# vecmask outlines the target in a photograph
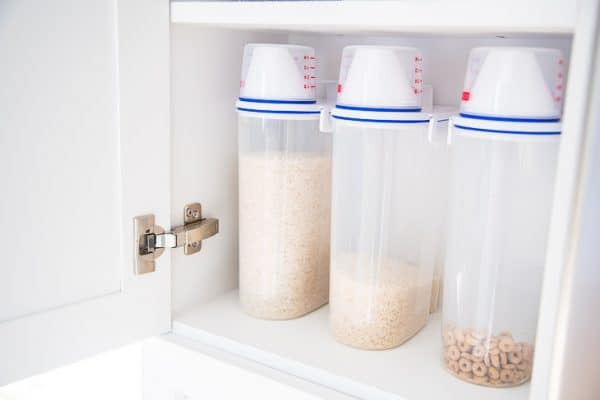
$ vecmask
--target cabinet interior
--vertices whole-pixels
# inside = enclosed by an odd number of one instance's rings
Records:
[[[426,363],[440,364],[435,358],[439,351],[439,315],[433,317],[428,327],[405,345],[390,352],[367,352],[321,343],[314,348],[329,354],[316,355],[313,360],[297,352],[278,351],[277,347],[294,347],[288,336],[300,339],[304,336],[313,341],[328,341],[326,310],[322,309],[300,320],[285,322],[270,322],[248,319],[236,307],[238,230],[237,173],[237,117],[234,104],[238,96],[242,52],[245,44],[253,42],[290,43],[312,46],[316,49],[319,81],[336,81],[343,47],[352,44],[378,44],[420,47],[424,60],[424,82],[434,88],[434,104],[458,106],[469,50],[479,46],[527,46],[560,48],[569,60],[572,35],[507,34],[489,35],[422,35],[374,33],[348,34],[224,29],[192,24],[171,24],[171,226],[181,225],[183,204],[195,201],[202,202],[204,216],[220,218],[220,233],[204,243],[201,253],[187,257],[181,252],[172,252],[172,312],[175,331],[219,346],[260,362],[308,379],[320,370],[309,370],[313,367],[329,371],[334,375],[312,380],[325,384],[333,378],[333,386],[346,393],[362,393],[365,397],[388,398],[433,398],[434,392],[421,391],[419,395],[412,395],[409,383],[403,388],[396,375],[428,374],[427,367],[418,363],[420,351],[429,352],[433,360]],[[444,382],[436,391],[442,396],[446,390],[462,391],[462,398],[518,399],[527,397],[528,385],[510,389],[491,389],[479,387],[442,376]],[[361,376],[361,367],[385,370],[399,354],[418,364],[413,372],[400,362],[396,372],[387,372],[386,378]],[[280,344],[272,343],[264,338],[270,331],[279,336]],[[241,330],[247,330],[247,337],[234,336]],[[355,381],[367,380],[366,386],[356,386]],[[296,358],[297,363],[286,363],[285,358]],[[360,392],[370,386],[374,391]],[[310,352],[305,344],[300,347]]]
[[[205,215],[221,219],[219,235],[204,242],[202,252],[193,256],[184,256],[182,252],[172,252],[172,310],[175,315],[188,307],[200,304],[237,287],[237,116],[235,110],[235,102],[238,96],[242,52],[244,44],[252,42],[291,43],[312,46],[317,50],[319,81],[337,81],[342,47],[353,44],[373,44],[414,46],[422,49],[424,60],[424,82],[434,87],[434,104],[458,106],[469,49],[479,46],[534,46],[560,48],[569,60],[571,38],[567,36],[460,36],[354,35],[283,32],[264,32],[206,28],[187,24],[172,24],[171,48],[171,226],[181,225],[183,221],[182,209],[184,204],[194,201],[201,201]]]

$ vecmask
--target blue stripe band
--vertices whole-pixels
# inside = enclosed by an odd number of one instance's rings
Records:
[[[320,111],[303,111],[281,110],[264,110],[252,109],[237,107],[237,110],[242,111],[259,113],[280,114],[320,114]]]
[[[239,99],[240,101],[256,103],[271,104],[316,104],[316,100],[270,100],[262,99],[246,98],[240,97]]]
[[[459,113],[461,117],[473,119],[494,121],[513,122],[522,122],[545,123],[549,123],[560,122],[560,118],[518,118],[500,117],[486,116],[463,113]]]
[[[359,111],[384,112],[421,112],[422,109],[420,107],[404,108],[387,108],[365,107],[352,106],[340,105],[336,105],[337,110],[338,109],[352,110]]]
[[[466,130],[491,133],[510,134],[536,135],[559,135],[562,133],[559,131],[550,131],[540,132],[518,131],[497,130],[489,129],[477,128],[460,125],[454,125],[454,127]]]
[[[427,123],[430,121],[428,120],[391,120],[369,119],[345,117],[333,115],[332,117],[336,119],[352,121],[365,122],[387,123],[410,124]]]

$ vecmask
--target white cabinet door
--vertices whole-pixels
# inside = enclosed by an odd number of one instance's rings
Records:
[[[134,276],[132,217],[153,212],[159,225],[169,225],[169,7],[167,0],[57,0],[50,2],[30,0],[3,0],[0,6],[0,385],[142,337],[167,331],[170,327],[170,267],[167,255],[159,260],[157,273]]]

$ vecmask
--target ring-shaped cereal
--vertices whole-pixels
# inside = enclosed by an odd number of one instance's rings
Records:
[[[492,380],[496,380],[500,379],[500,372],[497,368],[493,367],[489,367],[488,370],[488,375]]]
[[[483,359],[486,353],[485,349],[481,344],[477,344],[479,345],[474,346],[472,352],[473,357],[479,358]]]
[[[499,341],[498,346],[501,352],[509,352],[513,351],[514,346],[514,342],[512,338],[508,337],[504,337]]]
[[[503,367],[507,365],[508,363],[508,359],[506,353],[502,352],[501,352],[499,356],[500,358],[500,363]]]
[[[460,352],[458,348],[455,346],[450,346],[447,350],[447,355],[448,359],[456,361],[459,360],[460,356]]]
[[[471,372],[472,368],[472,362],[469,360],[462,358],[461,358],[458,363],[459,363],[459,367],[461,371],[467,373],[467,372]]]
[[[446,331],[444,335],[444,343],[449,346],[456,344],[456,340],[453,331]]]
[[[454,360],[450,360],[448,363],[448,368],[453,372],[458,373],[459,369],[458,361]]]
[[[521,352],[516,351],[512,351],[508,353],[508,359],[511,364],[520,364],[522,360]]]
[[[500,368],[500,360],[499,355],[496,354],[492,354],[490,357],[491,364],[495,367],[498,368]]]
[[[479,362],[476,362],[472,364],[472,371],[475,376],[482,377],[486,375],[487,373],[487,368],[483,363]]]
[[[458,329],[453,330],[454,336],[457,342],[464,342],[465,338],[465,336],[462,330]]]
[[[512,382],[514,378],[514,376],[513,371],[505,369],[502,369],[500,372],[500,378],[502,382],[507,382],[505,383]]]
[[[465,342],[460,342],[458,343],[458,347],[461,352],[470,352],[472,348],[472,346],[467,343],[466,344],[466,340]]]

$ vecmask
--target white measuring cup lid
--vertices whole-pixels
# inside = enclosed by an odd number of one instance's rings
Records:
[[[238,111],[246,113],[277,115],[292,115],[306,117],[318,118],[319,111],[316,105],[316,59],[314,49],[309,47],[284,44],[247,44],[244,49],[242,69],[240,83],[240,96],[236,104]]]
[[[483,47],[471,49],[461,101],[461,113],[466,115],[521,119],[528,121],[538,120],[542,122],[550,118],[560,118],[564,86],[564,59],[561,51],[556,49],[519,47]]]
[[[347,121],[386,123],[423,123],[428,122],[429,118],[421,113],[422,73],[422,58],[418,49],[410,47],[386,46],[350,46],[344,47],[337,89],[338,93],[336,107],[332,114],[334,118]]]

